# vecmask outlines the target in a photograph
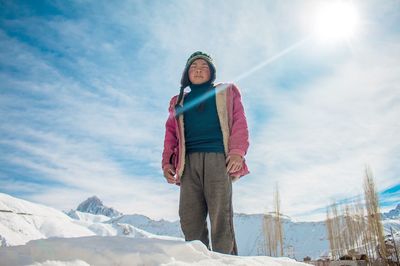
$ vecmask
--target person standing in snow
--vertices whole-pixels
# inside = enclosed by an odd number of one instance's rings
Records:
[[[169,105],[169,116],[166,122],[166,128],[162,158],[162,167],[164,175],[168,183],[180,186],[179,214],[181,226],[186,241],[201,240],[210,250],[206,217],[209,213],[211,225],[211,238],[212,250],[220,253],[238,255],[233,224],[232,195],[232,182],[249,173],[244,157],[249,147],[249,137],[247,123],[241,99],[241,95],[236,85],[229,83],[214,84],[216,76],[216,69],[212,59],[208,54],[198,51],[188,58],[182,75],[180,93],[172,98]],[[190,92],[183,92],[187,86],[191,88]]]

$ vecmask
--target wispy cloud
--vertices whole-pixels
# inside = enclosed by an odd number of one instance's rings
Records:
[[[265,188],[271,192],[273,187],[270,183],[279,182],[283,206],[289,213],[300,214],[307,210],[312,210],[314,204],[320,207],[329,204],[332,200],[350,197],[361,192],[365,166],[370,165],[374,171],[378,189],[382,190],[397,184],[400,140],[398,136],[400,132],[400,125],[396,120],[400,113],[398,87],[400,72],[397,62],[400,58],[398,52],[400,47],[396,45],[388,45],[377,51],[370,47],[360,49],[357,54],[353,55],[345,62],[336,67],[329,76],[317,77],[314,82],[304,87],[300,85],[297,91],[286,92],[277,90],[272,97],[268,92],[266,105],[273,105],[272,110],[279,110],[264,127],[260,127],[253,139],[253,150],[250,161],[256,163],[256,179],[261,185],[257,192],[261,195]],[[266,173],[263,177],[262,172]]]
[[[232,81],[253,67],[273,57],[303,38],[307,33],[302,21],[316,2],[251,1],[159,2],[121,1],[112,4],[108,2],[52,1],[38,7],[31,3],[8,2],[1,16],[0,45],[0,135],[0,191],[23,197],[63,209],[74,208],[81,201],[95,193],[109,205],[128,213],[141,213],[154,218],[178,219],[179,187],[166,184],[160,169],[165,120],[170,97],[178,93],[180,76],[187,56],[195,50],[204,50],[212,54],[217,63],[217,81]],[[378,1],[358,2],[368,27],[362,29],[364,34],[349,47],[341,44],[327,49],[308,42],[297,47],[269,65],[259,69],[239,81],[250,129],[250,147],[247,160],[252,173],[233,185],[235,211],[248,213],[261,212],[270,208],[274,184],[279,181],[283,212],[300,219],[320,219],[324,214],[323,208],[334,199],[349,198],[361,192],[364,165],[369,164],[374,172],[380,190],[397,184],[400,157],[399,128],[396,118],[400,116],[398,87],[399,81],[399,33],[389,28],[400,17],[390,12],[396,3],[382,5]],[[388,19],[384,25],[376,18],[384,14]],[[386,203],[394,199],[383,197]]]

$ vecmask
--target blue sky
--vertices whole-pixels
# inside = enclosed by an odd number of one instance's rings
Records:
[[[0,0],[0,192],[66,210],[73,208],[88,197],[97,194],[106,204],[126,213],[140,213],[155,219],[178,220],[179,187],[167,183],[161,173],[161,155],[169,98],[179,92],[179,81],[187,57],[198,49],[212,54],[217,66],[217,82],[236,82],[241,90],[250,133],[250,147],[246,158],[251,174],[234,183],[234,212],[259,213],[272,210],[272,196],[275,183],[279,183],[282,212],[298,220],[320,220],[325,218],[325,207],[335,201],[345,202],[361,193],[366,164],[372,169],[380,193],[382,210],[393,208],[400,200],[400,87],[400,1],[352,1],[360,16],[359,28],[350,39],[326,43],[317,41],[311,33],[312,19],[319,1],[8,1]]]

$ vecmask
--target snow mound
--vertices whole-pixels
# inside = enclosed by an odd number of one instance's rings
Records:
[[[78,224],[71,218],[60,211],[53,208],[29,202],[21,199],[15,198],[6,194],[0,193],[0,245],[3,246],[21,245],[31,240],[52,237],[73,237],[95,235],[94,232]]]
[[[54,261],[50,260],[42,263],[35,263],[27,266],[89,266],[91,265],[85,262],[80,260],[68,261]]]
[[[54,238],[38,240],[33,240],[22,246],[4,247],[0,249],[0,256],[4,265],[27,265],[32,264],[36,266],[53,265],[74,265],[70,263],[78,262],[75,265],[103,265],[166,265],[170,266],[177,265],[255,265],[286,266],[307,265],[288,258],[274,258],[263,256],[258,256],[242,257],[222,254],[210,251],[199,241],[181,242],[183,241],[168,240],[145,238],[131,238],[115,236],[106,237],[94,236],[89,237],[67,238]]]
[[[111,218],[100,214],[96,215],[94,214],[86,213],[75,210],[71,210],[67,213],[66,213],[68,216],[74,219],[87,222],[96,223],[105,222],[111,219]]]
[[[185,238],[181,230],[180,222],[178,221],[172,222],[161,219],[162,220],[155,221],[146,216],[138,214],[130,214],[128,215],[123,215],[119,217],[111,219],[104,223],[119,224],[129,224],[137,228],[139,228],[153,234],[158,235],[166,235],[181,238]]]
[[[117,222],[107,223],[110,218],[102,215],[96,215],[75,211],[69,212],[69,216],[58,210],[38,204],[33,203],[4,194],[0,193],[0,247],[22,245],[31,240],[41,239],[53,237],[77,237],[98,235],[99,236],[121,236],[141,238],[158,238],[168,240],[179,240],[184,241],[182,238],[153,234],[129,224]]]

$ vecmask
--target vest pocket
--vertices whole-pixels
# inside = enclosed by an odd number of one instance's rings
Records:
[[[173,153],[171,155],[169,161],[170,164],[173,165],[176,170],[177,164],[177,156],[178,156],[177,152],[178,152],[177,148],[175,148]]]

